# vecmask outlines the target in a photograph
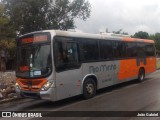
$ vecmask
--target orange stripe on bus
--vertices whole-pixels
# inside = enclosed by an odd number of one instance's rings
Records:
[[[154,43],[154,41],[152,40],[144,40],[144,42],[149,43]]]
[[[147,39],[143,39],[133,38],[129,38],[125,37],[124,36],[123,41],[130,42],[143,42],[150,43],[154,43],[154,40]]]
[[[124,36],[123,41],[134,42],[136,40],[133,38],[129,38],[125,37]]]

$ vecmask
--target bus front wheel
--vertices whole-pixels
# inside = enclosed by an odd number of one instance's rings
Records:
[[[94,97],[96,93],[96,85],[95,81],[91,78],[87,78],[84,82],[83,87],[83,96],[86,100],[87,99]]]
[[[145,73],[144,69],[141,68],[139,71],[138,76],[138,80],[139,82],[143,82],[145,78]]]

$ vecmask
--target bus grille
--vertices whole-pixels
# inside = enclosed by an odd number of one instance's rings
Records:
[[[46,79],[23,79],[19,78],[18,77],[17,82],[20,86],[22,90],[26,91],[30,91],[39,92],[42,87],[47,81]]]

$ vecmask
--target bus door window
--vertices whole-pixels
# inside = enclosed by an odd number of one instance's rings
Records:
[[[67,46],[66,50],[67,48],[67,56],[69,63],[78,63],[78,59],[77,48],[77,44],[73,43],[68,43]]]
[[[65,54],[65,50],[64,52],[62,44],[61,42],[56,42],[55,47],[56,55],[55,53],[56,57],[55,55],[56,59],[56,65],[59,65],[66,62],[64,58]]]
[[[77,44],[73,42],[67,42],[61,41],[63,42],[56,42],[55,46],[56,62],[56,67],[58,70],[62,70],[69,69],[75,67],[78,63],[78,59],[79,61],[78,57]]]

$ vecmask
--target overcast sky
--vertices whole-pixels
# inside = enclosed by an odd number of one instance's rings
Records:
[[[135,32],[142,31],[148,32],[149,34],[153,34],[157,32],[160,32],[160,0],[88,0],[91,4],[92,8],[91,17],[85,21],[80,20],[76,20],[76,24],[77,28],[78,29],[84,32],[94,33],[105,32],[105,31],[107,27],[109,32],[115,31],[117,31],[122,28],[124,32],[128,32],[132,36]]]

